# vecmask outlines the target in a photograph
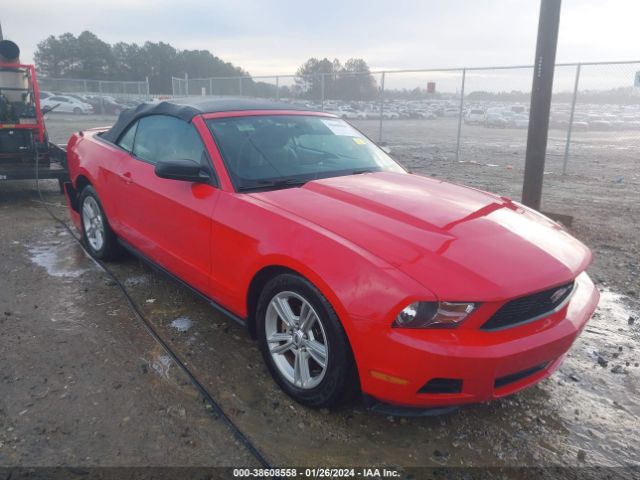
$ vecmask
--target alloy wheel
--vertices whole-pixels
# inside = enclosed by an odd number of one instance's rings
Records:
[[[101,250],[104,244],[105,234],[104,227],[104,223],[100,208],[96,200],[91,196],[87,196],[83,202],[82,213],[83,226],[87,240],[93,250],[97,251]]]
[[[329,356],[329,347],[325,330],[322,320],[310,303],[302,296],[292,291],[284,291],[275,295],[268,304],[265,321],[265,333],[269,351],[274,362],[281,375],[295,387],[307,390],[315,388],[321,383],[327,371]]]

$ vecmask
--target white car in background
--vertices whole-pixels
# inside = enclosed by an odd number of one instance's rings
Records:
[[[528,128],[529,124],[529,116],[525,114],[517,114],[512,117],[509,122],[511,127],[526,129],[524,128]]]
[[[481,109],[471,109],[466,112],[464,119],[465,123],[470,124],[480,124],[484,122],[485,118],[485,111]]]
[[[507,120],[503,116],[498,113],[491,112],[486,114],[484,121],[485,128],[486,127],[505,128],[508,124]]]
[[[340,108],[335,111],[330,111],[342,118],[349,119],[366,119],[366,113],[350,108]]]
[[[52,111],[58,113],[89,114],[93,113],[93,108],[91,105],[73,97],[62,95],[56,95],[45,98],[41,102],[41,108],[46,111]]]

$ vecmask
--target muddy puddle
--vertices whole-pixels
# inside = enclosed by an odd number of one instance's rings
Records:
[[[18,243],[25,248],[25,254],[31,263],[35,266],[38,274],[55,277],[67,283],[77,282],[90,271],[97,271],[98,267],[90,260],[84,252],[71,238],[67,231],[57,229],[45,230],[37,242],[29,243]],[[56,331],[73,331],[78,330],[87,313],[81,302],[79,302],[77,296],[70,294],[68,290],[61,290],[58,294],[54,295],[51,301],[46,307],[50,321],[55,324]]]
[[[193,324],[192,320],[189,317],[183,316],[176,319],[171,322],[170,326],[179,332],[184,333],[190,330]]]
[[[77,244],[71,240],[68,232],[61,230],[48,230],[43,232],[41,240],[36,243],[26,245],[28,252],[29,259],[35,264],[45,269],[48,275],[56,277],[71,278],[75,278],[79,277],[89,270],[90,267],[87,262],[87,257],[83,250],[79,248]]]

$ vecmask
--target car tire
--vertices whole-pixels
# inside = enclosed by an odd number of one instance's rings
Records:
[[[79,197],[78,202],[81,224],[81,232],[83,242],[86,248],[92,256],[100,260],[112,260],[118,257],[121,253],[121,248],[117,240],[117,237],[111,228],[95,189],[91,185],[87,185],[82,191]]]
[[[78,107],[76,107],[73,109],[73,113],[76,115],[78,115],[82,114],[82,110]]]
[[[332,306],[317,288],[307,280],[295,274],[286,273],[276,276],[268,282],[261,292],[256,309],[256,329],[260,349],[270,372],[276,382],[288,395],[301,404],[316,408],[330,408],[350,400],[359,389],[359,380],[355,363],[347,336]],[[292,328],[287,327],[290,321]],[[305,317],[308,321],[304,326]]]

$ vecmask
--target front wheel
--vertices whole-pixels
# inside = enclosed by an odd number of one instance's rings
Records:
[[[318,289],[305,279],[295,274],[281,274],[267,283],[260,296],[256,312],[258,340],[265,361],[274,379],[285,392],[298,402],[311,407],[332,407],[344,402],[356,392],[359,383],[353,355],[346,335],[334,310]]]
[[[81,193],[79,199],[81,222],[82,237],[85,245],[92,256],[101,260],[110,260],[116,258],[120,252],[120,248],[115,234],[112,230],[109,224],[95,189],[89,185],[84,188]]]

